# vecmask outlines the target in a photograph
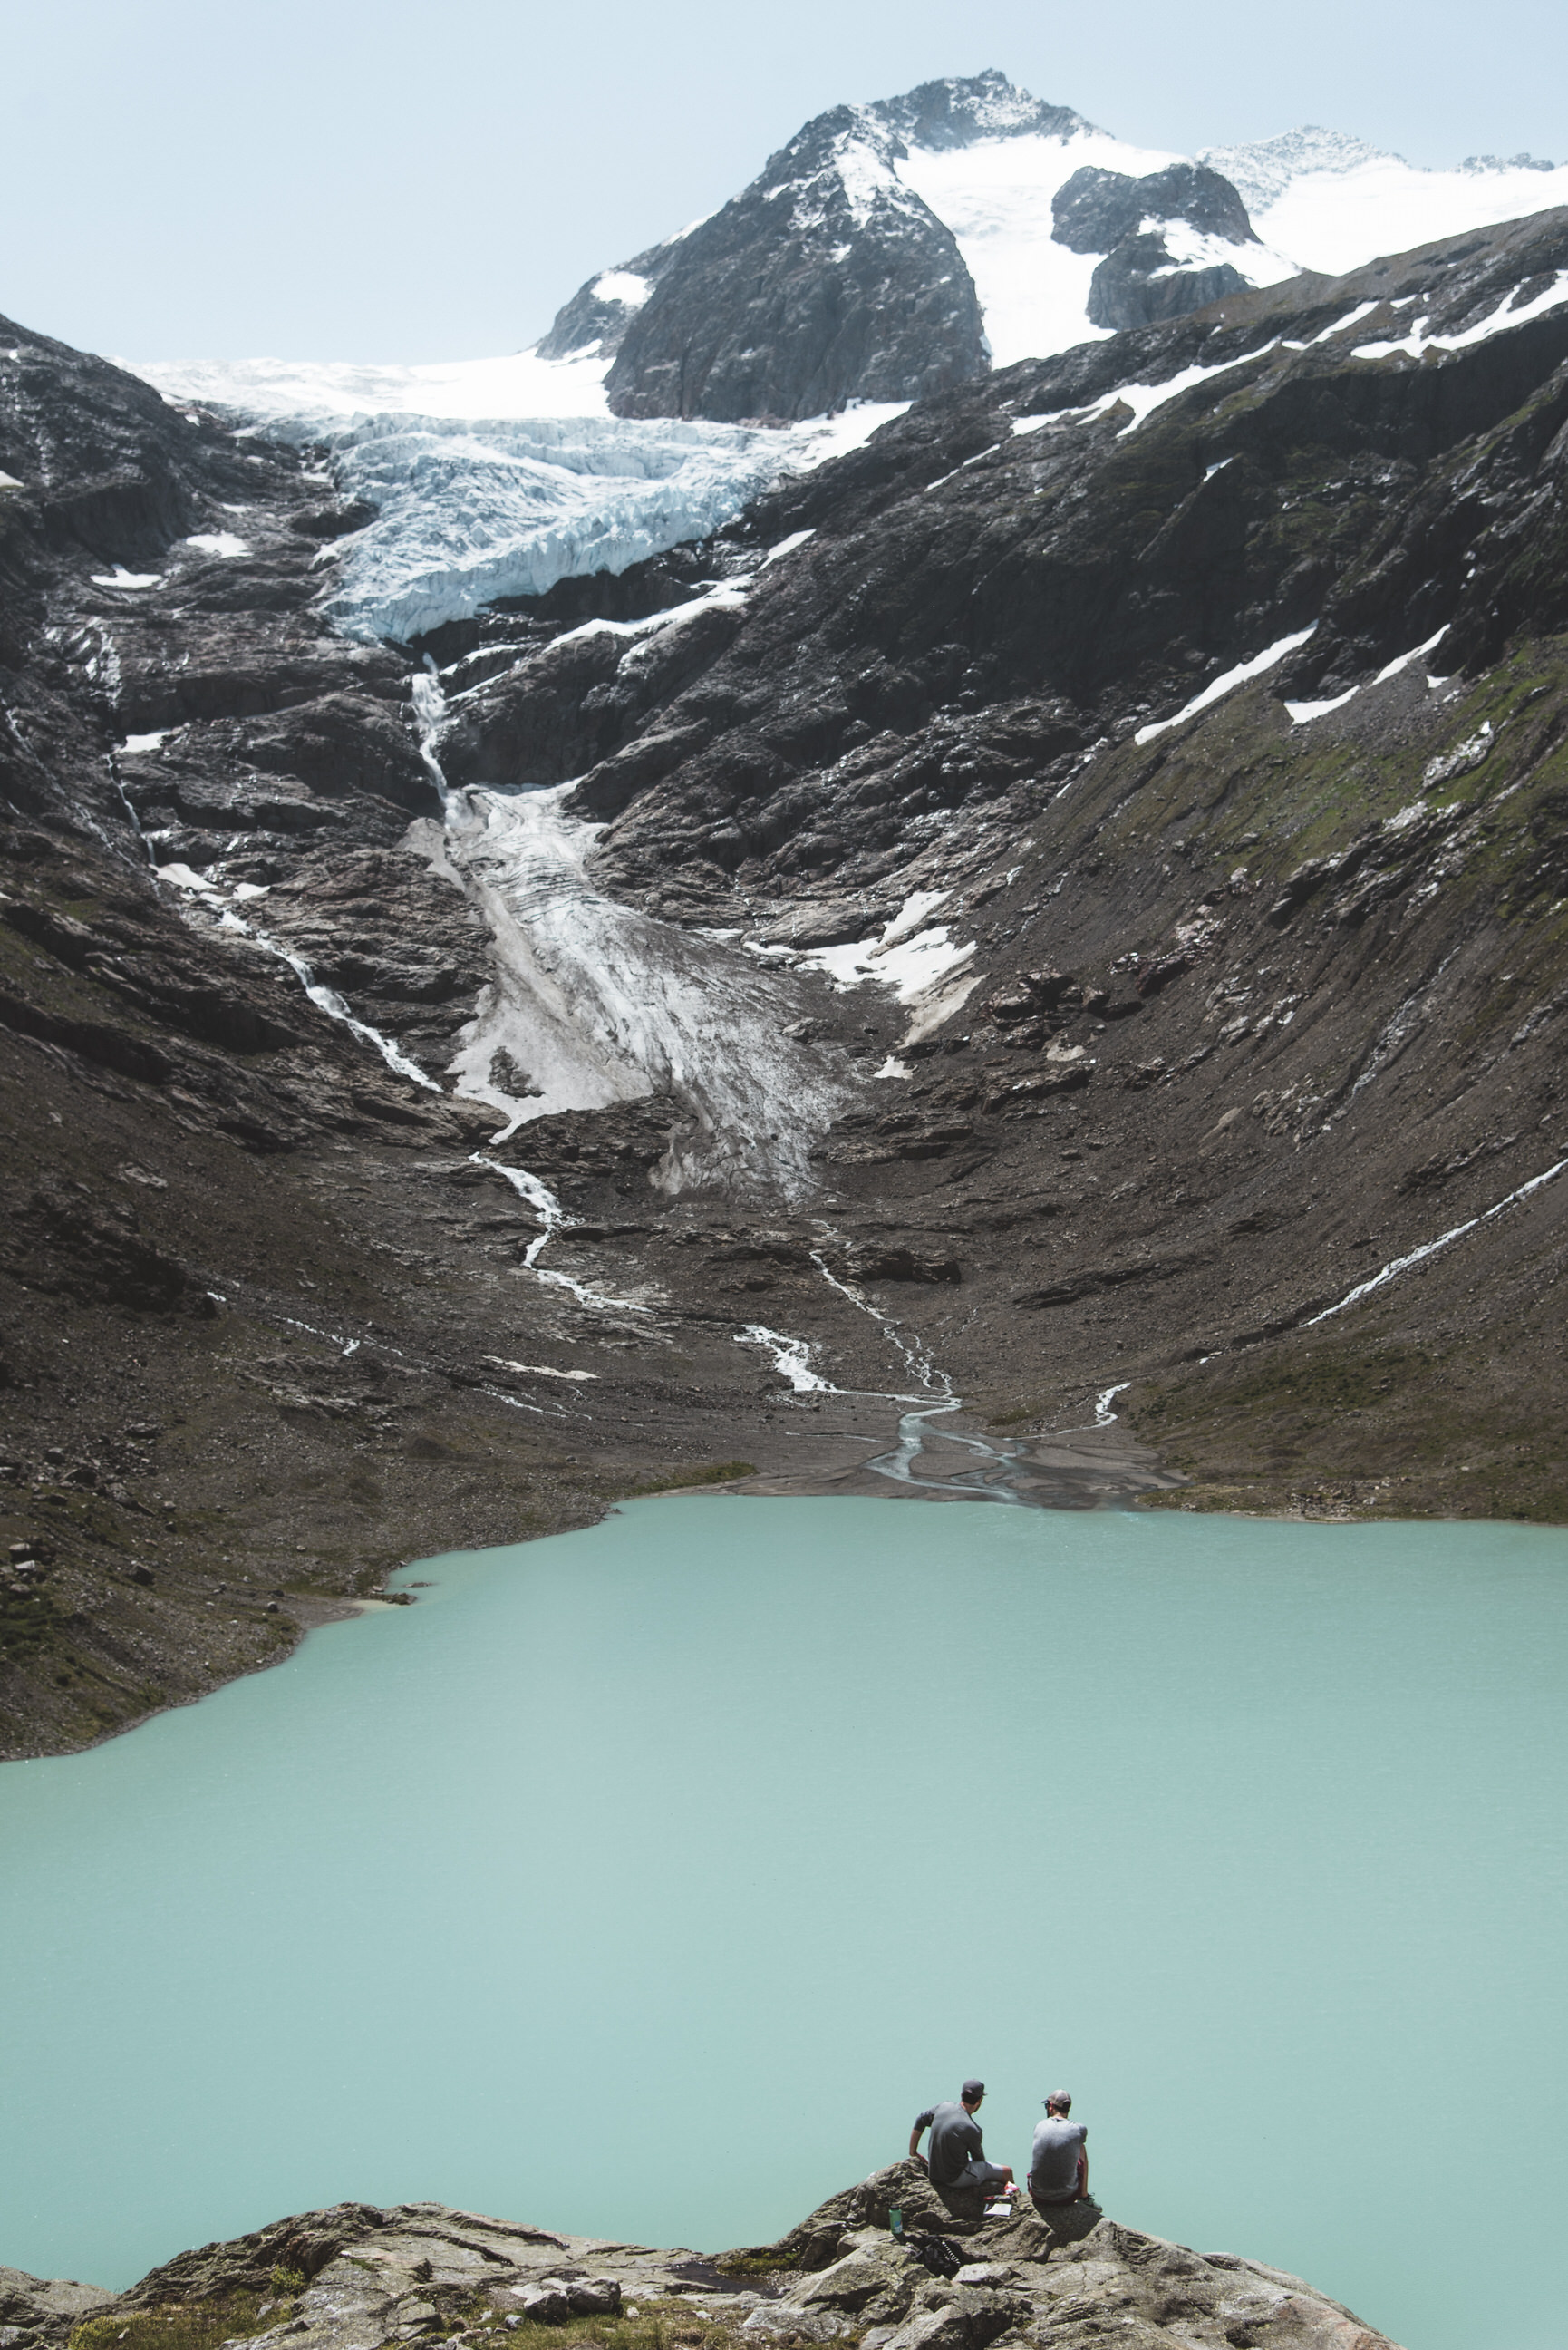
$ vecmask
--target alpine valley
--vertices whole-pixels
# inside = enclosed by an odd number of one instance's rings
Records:
[[[0,320],[0,1098],[5,1109],[0,1752],[62,1752],[271,1660],[412,1555],[585,1524],[624,1494],[693,1485],[1369,1516],[1490,1515],[1562,1523],[1568,865],[1568,167],[1486,158],[1430,173],[1319,129],[1189,159],[1133,149],[992,73],[821,116],[716,214],[599,273],[526,354],[431,368],[109,362]]]

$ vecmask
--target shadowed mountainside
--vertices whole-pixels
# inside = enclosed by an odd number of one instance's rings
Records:
[[[1567,993],[1567,215],[1548,213],[1328,280],[1306,278],[942,391],[707,543],[451,623],[417,647],[349,642],[320,608],[359,525],[318,453],[285,448],[14,325],[0,329],[1,1078],[6,1135],[1,1351],[5,1751],[73,1746],[265,1660],[413,1553],[583,1523],[621,1492],[753,1470],[767,1490],[884,1491],[899,1411],[960,1391],[998,1475],[1035,1499],[1563,1520],[1559,1025]]]

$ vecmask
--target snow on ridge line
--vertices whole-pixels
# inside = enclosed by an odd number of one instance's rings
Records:
[[[1568,301],[1568,270],[1559,270],[1551,284],[1528,302],[1511,307],[1506,298],[1477,323],[1461,331],[1427,333],[1427,317],[1420,317],[1405,338],[1372,342],[1355,347],[1350,353],[1352,359],[1369,361],[1398,354],[1419,359],[1428,348],[1448,352],[1469,348],[1530,322]]]
[[[1213,681],[1178,712],[1165,720],[1146,724],[1136,731],[1135,741],[1140,746],[1200,713],[1239,686],[1266,672],[1313,636],[1315,623],[1306,629],[1282,637],[1249,660],[1240,663]]]
[[[1359,139],[1315,125],[1303,125],[1255,143],[1204,148],[1195,160],[1231,180],[1250,213],[1267,209],[1284,193],[1293,182],[1309,174],[1343,176],[1368,164],[1404,163],[1404,159]]]
[[[1117,439],[1133,434],[1157,410],[1189,390],[1268,356],[1281,346],[1278,336],[1255,349],[1210,366],[1197,361],[1158,383],[1134,382],[1122,384],[1083,409],[1060,409],[1012,417],[1011,429],[1014,437],[1052,424],[1083,424],[1096,421],[1122,405],[1131,411],[1131,421],[1118,431]],[[1302,349],[1309,346],[1296,345],[1288,348]]]
[[[1447,632],[1446,623],[1422,644],[1392,660],[1365,686],[1357,685],[1336,696],[1318,702],[1286,702],[1284,706],[1293,726],[1309,723],[1343,707],[1363,691],[1388,681],[1415,662],[1432,652]],[[1440,681],[1431,680],[1429,683],[1435,686]]]

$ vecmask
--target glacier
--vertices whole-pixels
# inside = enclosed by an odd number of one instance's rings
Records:
[[[564,360],[545,360],[531,348],[495,358],[403,365],[286,360],[266,357],[240,359],[117,361],[159,390],[174,406],[196,400],[254,418],[280,419],[315,415],[340,421],[391,413],[442,419],[608,416],[603,384],[607,363],[595,348]]]
[[[1098,130],[1086,128],[1064,136],[1036,133],[984,139],[961,147],[912,150],[898,168],[902,177],[952,232],[981,300],[993,361],[999,367],[1105,338],[1111,330],[1091,325],[1086,315],[1091,279],[1102,255],[1075,252],[1054,239],[1053,198],[1073,174],[1086,165],[1142,179],[1184,159],[1171,152],[1135,147]],[[1298,261],[1263,245],[1217,244],[1210,257],[1230,260],[1254,285],[1271,284],[1297,274]]]
[[[1298,268],[1332,276],[1348,273],[1381,255],[1407,251],[1442,237],[1502,223],[1568,202],[1568,167],[1526,159],[1475,159],[1449,171],[1415,166],[1398,155],[1316,126],[1305,126],[1253,145],[1206,149],[1199,159],[1231,179],[1247,205],[1255,231],[1266,244],[1291,253]]]
[[[625,568],[681,543],[701,539],[736,518],[752,499],[787,474],[806,472],[859,443],[905,405],[862,403],[832,417],[780,428],[587,416],[478,421],[395,413],[343,421],[318,407],[275,416],[255,430],[327,453],[339,491],[377,509],[374,520],[328,550],[338,567],[323,608],[343,632],[358,638],[409,639],[502,597],[542,594],[561,578]]]
[[[542,358],[539,346],[504,357],[397,367],[278,360],[127,363],[174,404],[202,400],[240,412],[256,431],[324,451],[341,493],[375,509],[375,519],[324,553],[323,610],[349,636],[406,640],[503,597],[542,594],[559,579],[627,567],[723,527],[764,489],[858,444],[903,405],[856,403],[841,415],[783,426],[615,418],[604,392],[612,355],[595,340],[562,358]],[[902,100],[852,110],[826,165],[796,189],[797,206],[820,201],[823,172],[836,172],[857,220],[875,203],[926,204],[952,233],[980,297],[992,359],[999,367],[1105,338],[1085,308],[1098,258],[1054,242],[1052,197],[1085,163],[1140,179],[1183,158],[1127,143],[1062,109],[1057,128],[1037,126],[1053,112],[992,76],[998,86],[975,114],[981,135],[952,142],[897,115]],[[1262,242],[1234,246],[1165,224],[1174,263],[1230,259],[1253,285],[1273,284],[1303,268],[1335,274],[1447,234],[1568,203],[1568,166],[1475,157],[1454,171],[1426,171],[1357,140],[1309,125],[1253,144],[1206,150],[1201,159],[1234,182]],[[601,273],[592,291],[630,306],[646,296],[649,281],[624,267]]]

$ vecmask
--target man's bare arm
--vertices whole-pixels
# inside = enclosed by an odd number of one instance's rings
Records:
[[[1088,2158],[1085,2146],[1081,2148],[1078,2159],[1078,2199],[1087,2199],[1089,2191]]]
[[[926,2168],[925,2158],[919,2152],[919,2141],[924,2132],[925,2125],[918,2122],[911,2131],[908,2153],[909,2158],[919,2161],[922,2168]]]

